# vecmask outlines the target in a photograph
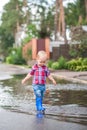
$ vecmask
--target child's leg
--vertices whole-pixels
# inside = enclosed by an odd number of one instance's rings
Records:
[[[42,105],[43,99],[43,95],[45,90],[45,86],[41,85],[35,85],[34,87],[33,85],[35,95],[36,97],[36,105],[37,111],[42,111],[43,109]]]
[[[44,92],[46,91],[41,91],[41,99],[43,105]],[[45,108],[42,109],[45,110]]]
[[[41,111],[42,109],[42,104],[41,91],[39,90],[37,90],[35,91],[36,95],[36,105],[37,111]]]

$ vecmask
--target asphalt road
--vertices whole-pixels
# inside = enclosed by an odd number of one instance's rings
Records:
[[[20,113],[6,111],[4,110],[0,110],[0,130],[87,130],[87,126],[79,124],[67,122],[56,120],[51,119],[43,117],[44,118],[38,118],[34,115],[28,115]]]

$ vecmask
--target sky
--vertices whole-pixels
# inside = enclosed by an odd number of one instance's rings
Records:
[[[3,7],[7,2],[8,4],[9,0],[1,0],[0,5],[0,18],[3,11]],[[76,1],[74,0],[65,0],[64,3],[65,7],[67,4],[67,3]],[[51,3],[51,0],[48,0],[49,3]]]
[[[8,0],[1,0],[0,5],[0,14],[2,12],[3,8],[4,5],[10,1]],[[75,0],[65,0],[65,2],[63,3],[67,4],[67,2],[73,2]],[[51,0],[47,0],[50,2],[51,2]]]
[[[71,2],[71,3],[75,1],[76,0],[65,0],[64,3],[64,5],[67,5],[67,3]]]
[[[0,14],[2,12],[3,8],[3,6],[7,3],[8,3],[9,0],[1,0],[0,5]]]

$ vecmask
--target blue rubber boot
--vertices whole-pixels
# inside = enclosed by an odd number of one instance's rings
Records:
[[[44,115],[45,113],[45,109],[42,105],[42,110],[41,110]],[[41,101],[43,105],[43,98],[41,98]]]
[[[41,111],[37,111],[36,117],[37,116],[39,118],[43,118],[44,116],[44,115]]]
[[[38,118],[42,118],[43,117],[42,108],[42,98],[40,97],[36,97],[36,102],[37,112],[37,116]]]
[[[42,109],[42,98],[40,97],[36,97],[36,103],[37,111],[41,111]]]
[[[42,107],[42,98],[40,97],[36,97],[36,101],[37,113],[37,117],[43,117],[43,116],[45,113],[45,109],[46,108]]]

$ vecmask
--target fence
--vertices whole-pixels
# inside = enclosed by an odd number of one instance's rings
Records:
[[[54,60],[56,60],[61,56],[66,57],[64,58],[70,59],[69,50],[69,44],[65,44],[64,41],[52,41],[54,42],[50,42],[50,58]]]

